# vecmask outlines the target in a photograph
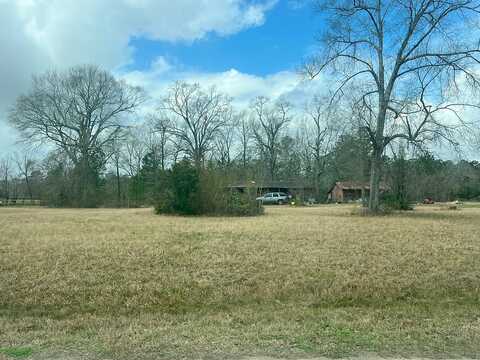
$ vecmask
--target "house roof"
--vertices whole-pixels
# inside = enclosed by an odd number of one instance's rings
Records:
[[[331,192],[335,187],[339,187],[343,190],[369,190],[371,185],[367,182],[346,181],[342,181],[340,182],[336,182],[334,186],[333,185],[329,192]],[[389,188],[387,184],[381,182],[380,186],[380,190],[388,190]]]
[[[246,188],[250,187],[261,188],[265,189],[268,188],[275,188],[296,189],[307,189],[312,187],[301,182],[287,181],[279,181],[267,182],[259,181],[255,182],[253,181],[248,182],[238,183],[230,185],[229,188]]]

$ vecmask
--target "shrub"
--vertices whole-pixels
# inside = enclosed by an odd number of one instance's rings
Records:
[[[382,194],[381,200],[383,207],[387,209],[396,210],[413,210],[413,208],[407,198],[401,193],[400,194],[396,193],[387,193],[383,195]]]
[[[229,182],[225,175],[212,170],[205,170],[201,173],[200,182],[200,205],[202,214],[236,216],[253,216],[262,214],[264,209],[262,205],[256,201],[256,191],[242,193],[228,188]]]
[[[161,213],[187,215],[203,215],[252,216],[263,214],[263,207],[260,203],[256,201],[255,194],[242,193],[228,189],[227,183],[225,177],[217,174],[212,170],[207,170],[199,171],[187,161],[185,160],[175,165],[167,174],[165,182],[158,194],[155,209],[156,213]]]
[[[224,209],[223,214],[236,216],[252,216],[259,215],[264,213],[264,208],[260,202],[256,201],[255,197],[248,194],[232,191],[226,198],[226,205]]]
[[[165,189],[165,190],[160,192],[157,196],[157,198],[155,204],[155,212],[158,214],[172,214],[176,212],[173,205],[174,201],[173,193],[169,189]]]
[[[393,210],[413,210],[408,199],[407,183],[408,169],[407,161],[405,158],[405,150],[403,146],[400,146],[399,150],[392,164],[392,188],[390,192],[383,195],[381,200],[383,205],[387,208]]]
[[[199,185],[200,179],[198,170],[187,161],[183,160],[173,166],[170,172],[166,174],[166,179],[164,185],[159,193],[155,209],[157,213],[174,213],[188,215],[199,214]]]

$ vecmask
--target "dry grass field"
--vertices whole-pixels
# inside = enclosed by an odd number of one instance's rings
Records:
[[[154,215],[151,209],[121,210],[70,210],[19,208],[0,208],[0,358],[66,359],[75,357],[121,359],[238,358],[255,355],[286,357],[343,356],[370,354],[385,356],[479,357],[480,350],[480,206],[467,206],[457,211],[440,210],[435,207],[420,207],[413,212],[376,218],[351,215],[352,207],[331,205],[305,208],[269,207],[265,216],[254,218],[191,218]]]

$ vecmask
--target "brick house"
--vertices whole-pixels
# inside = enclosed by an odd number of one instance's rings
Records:
[[[369,183],[365,182],[345,181],[340,182],[336,182],[334,186],[331,189],[328,194],[328,201],[338,203],[356,201],[369,197],[370,193],[370,187]],[[382,183],[380,186],[380,192],[384,192],[388,190],[388,186]]]

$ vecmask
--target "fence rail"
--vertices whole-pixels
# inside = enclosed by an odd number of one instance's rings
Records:
[[[3,199],[0,198],[0,206],[39,206],[43,205],[41,200],[31,199]]]

